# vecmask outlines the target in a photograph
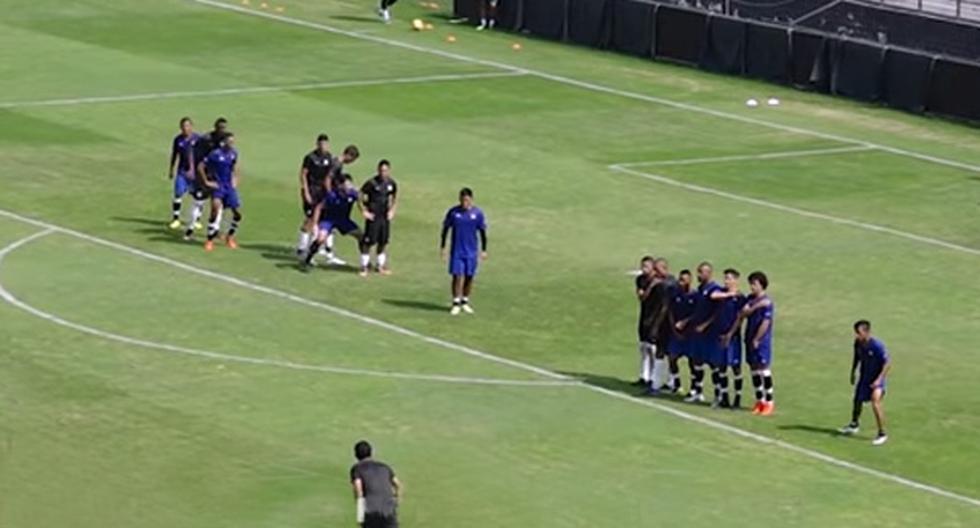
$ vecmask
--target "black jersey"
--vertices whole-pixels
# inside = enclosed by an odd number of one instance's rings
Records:
[[[397,195],[397,184],[393,179],[389,178],[386,180],[380,176],[376,176],[364,183],[361,189],[361,194],[368,210],[376,216],[376,220],[385,220],[388,213],[392,202]]]
[[[638,328],[639,339],[644,342],[659,343],[669,334],[669,322],[668,311],[676,285],[676,281],[673,276],[667,276],[666,278],[659,280],[654,284],[646,298],[641,300]],[[646,290],[655,279],[641,274],[636,280],[637,291]]]
[[[313,150],[304,157],[302,166],[306,171],[306,181],[309,191],[314,202],[325,194],[325,182],[335,162],[333,156],[328,152],[321,153],[319,150]]]
[[[396,513],[397,503],[394,494],[393,480],[395,476],[394,472],[387,464],[369,459],[359,462],[350,468],[350,481],[361,480],[365,501],[365,514],[371,514],[392,515]]]

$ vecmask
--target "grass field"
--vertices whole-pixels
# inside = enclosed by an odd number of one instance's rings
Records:
[[[980,352],[980,136],[975,128],[678,67],[446,24],[442,14],[405,1],[395,6],[396,23],[384,27],[372,18],[373,1],[273,1],[267,6],[185,0],[0,0],[0,295],[0,491],[0,527],[257,527],[354,525],[347,473],[355,440],[369,438],[408,486],[401,519],[409,527],[802,526],[980,526]],[[777,413],[770,418],[634,397],[636,309],[629,272],[645,252],[668,256],[675,271],[701,261],[769,273],[778,310],[775,366]],[[355,141],[365,156],[352,170],[363,181],[379,157],[391,158],[402,199],[391,251],[394,276],[363,279],[341,269],[298,273],[290,250],[300,218],[295,184],[299,161],[324,129],[338,146]],[[237,253],[222,247],[211,254],[167,231],[170,185],[164,173],[171,138],[181,115],[193,115],[201,129],[223,114],[239,137],[245,217]],[[462,185],[472,186],[491,223],[490,252],[473,297],[477,316],[449,319],[446,269],[437,256],[439,221]],[[883,448],[870,447],[871,415],[857,440],[831,434],[849,416],[850,323],[861,316],[871,319],[895,361],[887,403],[893,439]],[[781,97],[780,108],[745,108],[746,97]],[[413,15],[435,22],[435,32],[409,32]],[[340,240],[340,256],[355,259],[353,242]]]

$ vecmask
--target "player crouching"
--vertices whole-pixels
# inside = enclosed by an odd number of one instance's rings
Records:
[[[358,202],[359,195],[353,184],[350,175],[344,174],[335,180],[333,189],[327,192],[322,201],[315,206],[313,213],[313,222],[317,227],[317,235],[313,242],[305,253],[304,269],[311,267],[321,247],[328,243],[334,229],[338,230],[342,235],[352,236],[355,240],[361,240],[363,234],[356,223],[349,217],[354,204]],[[332,264],[340,261],[334,256],[331,246],[327,253],[327,261]]]

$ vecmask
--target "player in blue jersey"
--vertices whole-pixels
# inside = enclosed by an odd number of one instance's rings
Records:
[[[183,197],[192,191],[196,179],[194,154],[199,137],[193,130],[193,123],[190,117],[184,117],[179,121],[180,133],[174,137],[172,144],[169,169],[168,173],[169,179],[173,180],[172,219],[168,226],[175,231],[181,227],[180,219]],[[187,225],[193,226],[193,221]]]
[[[697,299],[693,315],[686,320],[678,322],[675,327],[679,332],[691,331],[689,355],[693,370],[692,386],[688,396],[684,401],[691,402],[704,402],[703,392],[704,365],[710,358],[711,352],[718,340],[718,335],[712,335],[709,331],[712,327],[720,305],[716,296],[725,293],[720,285],[712,279],[713,273],[713,266],[707,262],[702,262],[697,269],[698,278]]]
[[[741,404],[741,394],[743,383],[741,370],[742,358],[741,325],[742,321],[740,314],[746,298],[739,290],[740,273],[736,269],[730,268],[724,271],[725,292],[715,294],[720,305],[712,334],[718,334],[709,362],[712,368],[716,386],[716,405],[722,408],[739,408]],[[734,383],[734,395],[730,396],[728,372],[730,367]]]
[[[751,369],[752,381],[755,392],[756,403],[753,409],[753,414],[767,416],[774,412],[774,402],[773,393],[774,387],[771,369],[773,346],[774,304],[767,292],[769,282],[766,274],[760,271],[754,271],[748,277],[751,293],[747,299],[740,317],[746,321],[744,337],[746,361]]]
[[[448,236],[452,232],[451,248],[448,257],[451,280],[452,304],[450,314],[457,315],[462,311],[470,314],[474,313],[469,301],[479,261],[487,258],[487,226],[484,212],[473,204],[473,190],[464,187],[459,194],[459,205],[450,208],[445,215],[441,236],[441,252],[444,260],[447,259],[446,245]]]
[[[693,326],[686,326],[684,331],[677,330],[680,322],[686,321],[693,315],[697,300],[697,293],[692,290],[692,274],[690,270],[684,269],[678,275],[677,287],[672,296],[669,314],[669,322],[672,332],[668,341],[669,367],[669,386],[671,391],[675,393],[680,392],[681,388],[679,373],[679,358],[688,357],[688,367],[691,373],[693,386],[694,369],[690,356],[691,332]]]
[[[191,240],[195,230],[199,230],[203,227],[200,222],[206,204],[211,194],[211,189],[207,184],[206,179],[201,176],[198,170],[190,191],[194,201],[190,222],[187,223],[184,235],[184,240]],[[208,155],[217,147],[221,138],[227,134],[228,122],[224,117],[220,117],[215,120],[212,130],[200,136],[196,142],[193,151],[193,156],[195,167],[199,167],[201,162],[205,161]]]
[[[890,359],[884,344],[871,335],[871,323],[866,320],[859,320],[853,325],[856,336],[854,343],[854,352],[850,376],[851,383],[855,388],[851,422],[840,430],[841,434],[851,435],[859,432],[859,419],[865,402],[871,402],[879,431],[872,443],[877,446],[884,444],[888,439],[885,428],[885,416],[883,406],[887,375],[891,367]],[[855,385],[855,371],[860,373]]]
[[[225,208],[230,209],[233,216],[226,235],[226,244],[233,249],[238,247],[235,236],[242,220],[241,204],[238,192],[240,177],[238,161],[239,156],[237,151],[234,147],[235,137],[233,133],[229,132],[218,141],[218,148],[214,149],[198,166],[199,175],[212,192],[212,204],[205,247],[205,251],[212,251],[214,247],[214,240],[220,232],[222,213]]]
[[[320,249],[332,237],[332,233],[335,229],[343,235],[350,236],[359,241],[363,234],[359,227],[350,217],[352,209],[359,200],[359,193],[354,187],[351,175],[343,174],[334,178],[331,191],[327,191],[321,202],[316,205],[313,211],[313,221],[317,228],[317,235],[310,247],[305,252],[304,270],[311,267]],[[327,254],[327,263],[338,262],[331,250]]]

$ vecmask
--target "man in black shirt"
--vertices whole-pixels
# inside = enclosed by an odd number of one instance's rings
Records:
[[[670,331],[668,314],[673,293],[676,288],[676,280],[669,273],[666,259],[646,256],[641,261],[641,275],[636,279],[637,296],[640,303],[640,316],[638,328],[641,359],[641,373],[637,385],[648,385],[650,394],[656,394],[665,383],[668,371],[665,356]]]
[[[391,273],[387,265],[387,256],[386,249],[389,241],[390,231],[390,222],[395,216],[397,208],[397,185],[390,175],[390,162],[386,160],[381,160],[378,165],[378,171],[376,176],[366,182],[361,189],[361,200],[358,204],[366,220],[365,231],[360,244],[361,260],[361,267],[360,276],[366,277],[370,267],[370,250],[372,246],[377,246],[377,271],[385,276]]]
[[[329,151],[329,138],[326,134],[322,133],[317,137],[315,149],[308,153],[303,159],[299,176],[300,186],[301,207],[305,218],[301,227],[296,249],[297,255],[303,258],[314,234],[315,226],[312,222],[313,211],[317,204],[322,202],[330,183],[328,179],[333,163],[333,157]]]
[[[367,441],[360,441],[354,446],[355,456],[358,461],[350,470],[350,477],[356,501],[357,515],[357,523],[364,528],[398,528],[397,508],[403,486],[389,466],[372,458],[372,447]]]

